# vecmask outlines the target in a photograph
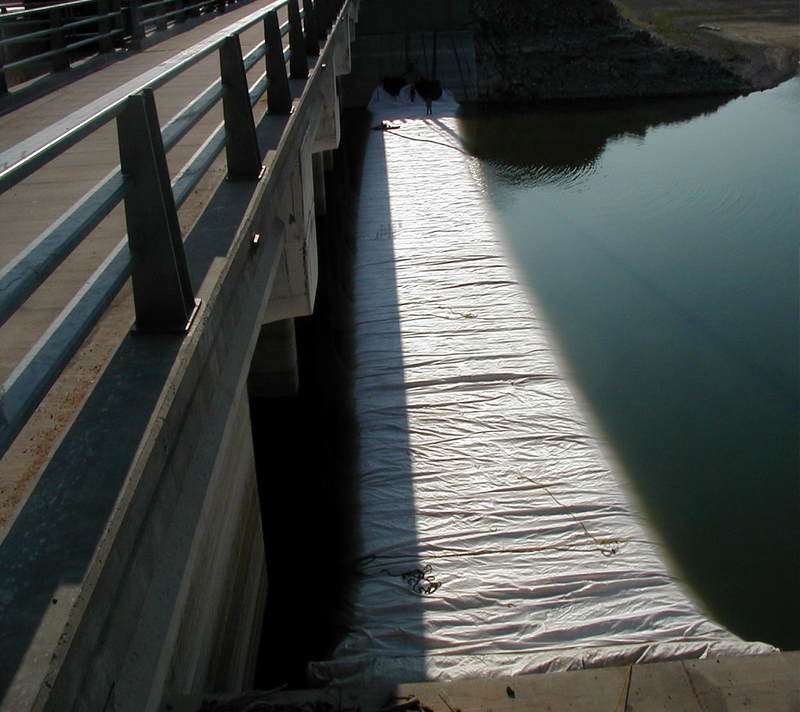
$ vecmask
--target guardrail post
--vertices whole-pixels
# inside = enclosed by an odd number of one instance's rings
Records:
[[[332,0],[319,0],[321,7],[321,19],[320,24],[323,34],[326,34],[333,21],[333,4]]]
[[[166,18],[163,18],[156,21],[156,30],[161,31],[166,30],[167,26],[167,22]],[[165,0],[159,4],[156,11],[160,17],[162,15],[166,12],[167,0]]]
[[[184,0],[176,0],[175,5],[175,9],[178,11],[175,16],[175,20],[176,24],[180,24],[184,23],[186,18],[186,14],[184,10],[185,5]]]
[[[306,50],[308,56],[319,56],[319,51],[320,30],[318,22],[316,5],[310,0],[304,0],[304,20],[305,28]]]
[[[313,0],[314,13],[318,31],[318,36],[320,41],[324,42],[326,31],[326,14],[327,16],[325,0]]]
[[[276,12],[272,10],[264,16],[264,34],[267,47],[266,58],[266,69],[268,81],[267,96],[269,114],[289,114],[291,110],[291,98],[286,70],[280,29]]]
[[[112,39],[110,35],[111,27],[111,23],[108,15],[110,11],[110,0],[97,0],[97,13],[100,18],[98,24],[98,34],[100,35],[98,41],[98,48],[100,52],[104,53],[112,50]]]
[[[0,46],[0,95],[6,94],[8,91],[8,87],[5,75],[4,62],[5,57],[4,56],[5,51],[4,47]],[[2,26],[0,24],[0,39],[5,39],[5,34],[2,30]]]
[[[125,14],[122,8],[121,0],[110,0],[110,9],[114,16],[111,23],[113,30],[125,30]],[[123,38],[121,34],[115,34],[112,39],[112,46],[122,46],[123,42]]]
[[[137,48],[141,46],[141,44],[145,37],[145,31],[142,19],[142,15],[140,7],[140,0],[128,0],[126,15],[126,29],[131,38],[132,45]]]
[[[61,28],[62,24],[61,19],[61,12],[60,8],[56,6],[49,10],[50,38],[50,49],[56,52],[52,59],[52,65],[53,71],[57,72],[69,70],[70,66],[66,50],[66,43],[63,30]]]
[[[231,35],[226,37],[219,49],[220,59],[221,79],[223,87],[223,110],[225,126],[228,179],[237,180],[258,179],[262,170],[262,165],[243,61],[240,42],[238,35]]]
[[[290,74],[292,79],[305,79],[308,75],[308,63],[304,38],[299,10],[298,0],[289,0],[288,5],[290,56]]]
[[[132,278],[137,330],[149,332],[185,332],[195,308],[195,304],[179,226],[152,89],[146,89],[128,97],[124,108],[117,118],[121,170],[129,186],[124,200],[129,242],[132,258]]]

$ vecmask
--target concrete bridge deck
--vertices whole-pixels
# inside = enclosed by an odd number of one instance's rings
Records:
[[[131,91],[148,72],[269,3],[261,0],[247,3],[214,16],[191,29],[159,41],[157,35],[142,51],[118,52],[116,60],[99,70],[64,84],[62,75],[53,75],[38,83],[56,85],[38,98],[23,104],[24,91],[5,97],[0,122],[0,152],[5,152],[43,131],[52,131],[55,138],[65,121],[78,122],[77,112],[87,115],[108,100],[109,95]],[[0,533],[4,530],[25,497],[52,449],[133,320],[133,305],[129,289],[123,292],[93,333],[28,427],[0,464]],[[112,122],[0,196],[0,270],[120,162],[115,127]],[[91,235],[0,329],[0,382],[6,378],[114,247],[125,231],[123,206],[119,205]],[[162,125],[219,75],[217,55],[211,55],[155,93]],[[179,211],[182,231],[186,235],[226,172],[224,157],[219,158],[209,175]],[[222,119],[220,107],[214,108],[168,156],[171,179]],[[244,54],[263,40],[263,31],[258,25],[241,35]],[[266,112],[266,97],[254,108],[259,119]],[[262,69],[258,63],[247,76],[252,84]]]
[[[118,205],[3,326],[3,428],[9,423],[8,395],[23,369],[61,337],[50,322],[69,332],[67,313],[87,297],[87,280],[111,294],[118,256],[126,260],[125,230],[137,229],[145,241],[165,239],[143,227],[154,220],[172,231],[164,180],[191,185],[199,156],[227,147],[190,192],[179,215],[183,246],[169,249],[185,256],[185,269],[197,309],[188,327],[175,333],[144,328],[135,289],[124,285],[2,459],[0,481],[3,518],[0,533],[0,708],[5,709],[156,709],[165,689],[237,689],[251,680],[266,590],[264,556],[247,401],[247,380],[263,324],[311,312],[316,283],[315,185],[324,169],[323,153],[336,147],[340,135],[336,76],[349,71],[349,36],[355,18],[351,3],[305,5],[299,40],[285,2],[252,2],[130,56],[3,116],[2,172],[104,110],[113,120],[144,106],[145,121],[117,125],[111,121],[4,193],[0,207],[3,235],[2,274],[7,275],[40,233],[119,164],[122,144],[168,120],[216,81],[223,107],[191,110],[191,128],[162,164],[153,138],[140,156],[128,149],[129,172],[122,173],[126,206]],[[208,55],[154,94],[157,119],[141,87],[179,69],[206,49]],[[127,198],[157,183],[163,195],[154,203],[131,208]],[[238,43],[244,56],[259,45],[267,60],[266,82],[261,59],[245,77]],[[242,160],[245,145],[253,175],[224,180]],[[259,87],[267,92],[251,112],[242,105]],[[154,182],[137,178],[142,165],[155,165]],[[282,62],[274,57],[278,31],[285,36]],[[263,44],[273,8],[278,14],[271,40]],[[158,276],[145,286],[156,296],[163,286]],[[286,95],[278,93],[282,63]]]

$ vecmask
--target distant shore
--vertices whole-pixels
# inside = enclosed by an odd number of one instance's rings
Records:
[[[800,6],[793,0],[566,0],[553,4],[539,4],[518,0],[475,0],[473,6],[477,63],[487,94],[494,101],[514,103],[584,99],[739,94],[772,87],[796,74],[800,54]]]
[[[769,88],[796,74],[800,60],[800,4],[795,0],[727,0],[723,3],[716,0],[613,0],[615,6],[624,18],[656,35],[668,45],[684,48],[713,59],[738,76],[754,90]]]

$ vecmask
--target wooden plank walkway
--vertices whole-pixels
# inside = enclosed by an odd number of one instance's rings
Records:
[[[130,291],[125,287],[69,365],[0,463],[0,540],[37,478],[40,470],[134,319]],[[115,121],[111,122],[0,196],[0,268],[13,259],[119,163]],[[119,60],[63,86],[0,117],[0,151],[6,151],[125,85],[207,38],[270,4],[272,0],[253,0],[136,52],[126,52]],[[4,383],[20,361],[125,234],[124,211],[121,203],[84,241],[0,329],[0,383]],[[203,89],[219,78],[219,61],[216,51],[154,92],[162,126]],[[210,111],[168,154],[169,171],[173,178],[223,118],[221,104]],[[184,237],[226,172],[224,152],[178,212]],[[264,39],[261,22],[240,35],[244,55]],[[263,59],[247,75],[251,85],[264,71]],[[266,110],[266,96],[254,108],[257,121]]]

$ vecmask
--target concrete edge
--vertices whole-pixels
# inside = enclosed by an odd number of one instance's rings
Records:
[[[225,712],[243,712],[250,705],[263,711],[290,712],[312,709],[334,709],[340,712],[400,712],[404,710],[420,712],[519,712],[523,710],[556,710],[560,712],[635,711],[640,712],[690,712],[762,710],[773,712],[796,712],[800,707],[800,651],[768,655],[701,659],[493,678],[378,685],[365,689],[343,687],[318,690],[276,691],[252,691],[243,695],[193,695],[166,700],[160,709],[164,712],[197,712],[224,708]]]

